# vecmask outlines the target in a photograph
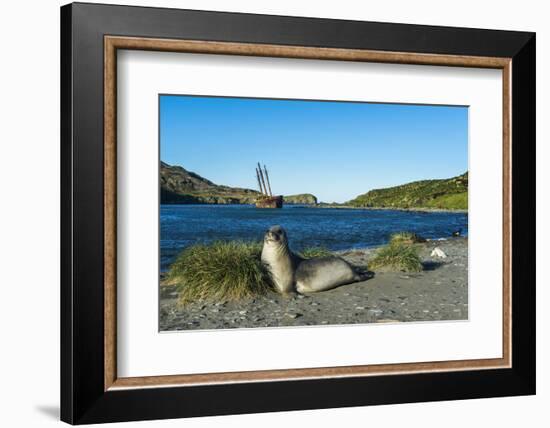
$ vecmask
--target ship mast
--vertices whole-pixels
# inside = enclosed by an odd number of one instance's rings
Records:
[[[264,167],[265,175],[268,187],[270,197],[271,195],[272,197],[272,193],[269,178],[267,169],[264,163]]]
[[[256,168],[256,173],[259,187],[262,194],[265,194],[264,191],[260,177],[260,172],[258,168]]]
[[[283,196],[273,196],[271,185],[269,177],[269,173],[265,164],[264,163],[263,168],[259,161],[256,167],[256,176],[258,184],[260,191],[260,195],[256,196],[255,207],[257,208],[268,209],[275,208],[279,209],[282,208],[284,203]]]
[[[267,188],[265,183],[264,176],[262,170],[262,169],[259,162],[258,163],[258,168],[259,174],[264,191],[265,189],[264,193],[265,195],[269,194],[267,192]]]

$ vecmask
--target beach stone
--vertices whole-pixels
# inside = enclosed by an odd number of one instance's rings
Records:
[[[448,257],[447,256],[439,247],[435,247],[431,253],[431,257],[444,258]]]
[[[286,313],[283,315],[292,319],[295,319],[303,315],[299,313]]]

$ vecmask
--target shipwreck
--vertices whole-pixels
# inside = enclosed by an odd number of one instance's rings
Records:
[[[283,196],[273,196],[272,192],[269,178],[268,171],[265,165],[261,167],[259,161],[256,170],[256,174],[261,195],[257,199],[255,204],[257,208],[282,208],[283,204]]]

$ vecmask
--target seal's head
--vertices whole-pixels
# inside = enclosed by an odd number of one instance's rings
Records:
[[[266,231],[264,238],[264,245],[272,246],[277,247],[287,247],[288,245],[287,237],[286,232],[281,226],[277,225],[273,226]]]

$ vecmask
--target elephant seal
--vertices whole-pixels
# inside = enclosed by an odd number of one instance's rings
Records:
[[[338,286],[368,279],[369,275],[356,272],[352,266],[342,258],[333,256],[305,259],[293,253],[289,248],[286,231],[280,226],[273,226],[265,233],[261,259],[270,272],[273,283],[277,291],[284,294],[296,291],[302,294],[328,290]]]

